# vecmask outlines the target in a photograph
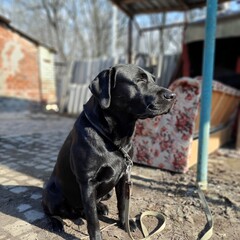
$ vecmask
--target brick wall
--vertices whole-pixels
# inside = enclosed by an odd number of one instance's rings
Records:
[[[28,110],[37,106],[43,101],[47,103],[50,102],[56,102],[55,83],[54,77],[46,82],[41,76],[39,55],[40,53],[39,48],[36,44],[13,30],[6,25],[0,23],[0,111],[22,110],[21,108]],[[52,58],[52,63],[54,66],[54,62]]]
[[[38,67],[38,51],[37,46],[26,39],[13,32],[6,27],[0,25],[0,96],[5,97],[15,98],[39,102],[40,100],[39,70]]]

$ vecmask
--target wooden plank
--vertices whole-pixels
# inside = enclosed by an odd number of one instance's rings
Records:
[[[225,104],[224,99],[224,93],[220,92],[217,92],[213,91],[212,99],[212,103],[211,118],[211,127],[215,127],[219,126],[219,113],[225,114],[223,113],[223,107]]]
[[[237,128],[237,133],[236,148],[238,150],[240,150],[240,108],[238,109],[238,113]]]
[[[221,146],[229,141],[231,136],[232,130],[232,124],[228,124],[230,125],[226,127],[225,128],[214,133],[210,135],[208,151],[208,155],[209,154],[213,152],[219,148]],[[198,139],[195,139],[192,144],[192,148],[189,160],[188,161],[188,168],[189,168],[196,164],[198,159]]]
[[[226,94],[226,99],[223,106],[224,106],[220,112],[222,112],[222,115],[220,120],[221,122],[219,123],[226,123],[230,118],[233,113],[236,112],[235,110],[234,100],[236,100],[235,96],[227,95]]]

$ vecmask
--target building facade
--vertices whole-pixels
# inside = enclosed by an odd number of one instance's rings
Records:
[[[0,111],[21,111],[28,110],[33,111],[38,109],[44,105],[57,103],[55,82],[54,61],[55,50],[41,43],[18,30],[10,25],[10,21],[0,16]]]

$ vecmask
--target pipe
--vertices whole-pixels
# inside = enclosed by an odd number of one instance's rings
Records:
[[[132,45],[133,29],[133,18],[130,17],[129,19],[128,28],[128,63],[131,64],[132,62]]]
[[[114,4],[112,7],[112,33],[111,46],[111,50],[110,57],[111,55],[114,59],[115,58],[117,54],[116,55],[117,43],[117,26],[118,22],[117,15],[117,11],[118,11],[116,6]]]
[[[197,176],[197,181],[202,190],[207,189],[207,183],[208,161],[208,147],[209,141],[210,123],[210,119],[212,96],[212,90],[213,68],[214,64],[215,42],[216,25],[217,5],[217,0],[207,0],[207,12],[205,30],[205,35],[203,65],[203,76],[201,94],[200,126],[199,136],[198,153]]]

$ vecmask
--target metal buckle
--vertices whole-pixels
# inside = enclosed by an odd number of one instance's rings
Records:
[[[128,183],[131,183],[131,171],[133,164],[133,162],[131,158],[124,148],[120,147],[119,148],[119,149],[123,155],[125,159],[126,168],[127,180]]]

